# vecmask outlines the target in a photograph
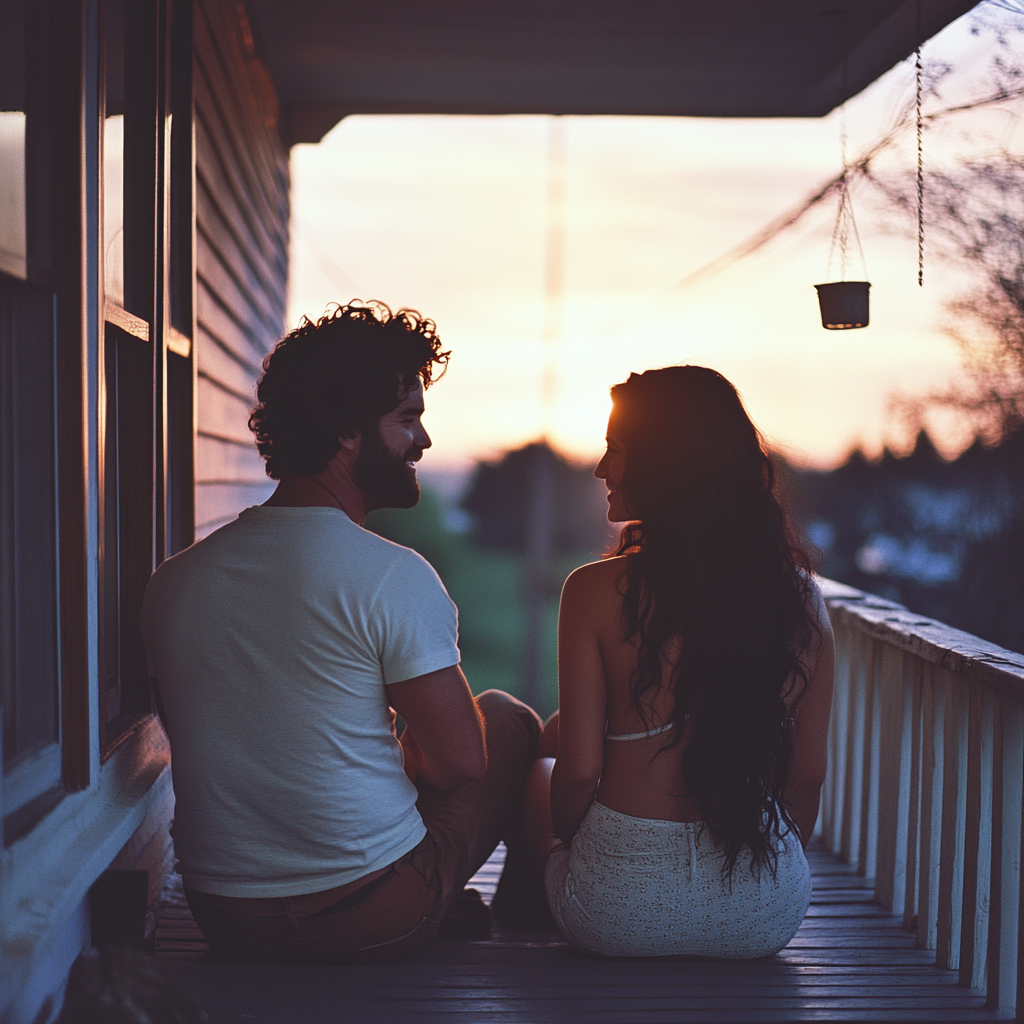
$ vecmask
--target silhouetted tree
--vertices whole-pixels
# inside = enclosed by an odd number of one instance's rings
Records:
[[[965,162],[953,171],[927,174],[925,182],[928,252],[953,263],[973,280],[963,292],[945,303],[947,318],[942,328],[959,346],[967,379],[953,388],[910,404],[913,413],[936,404],[967,414],[975,428],[991,442],[1010,436],[1024,421],[1024,156],[1003,152],[989,159]],[[904,179],[894,183],[871,177],[877,188],[895,207],[916,212],[916,186]]]
[[[544,443],[534,443],[506,453],[499,461],[479,463],[462,504],[475,520],[474,538],[484,546],[524,552],[531,524],[530,512],[535,460],[546,457],[551,462],[553,498],[552,541],[555,553],[584,552],[600,552],[608,547],[613,535],[607,522],[604,485],[593,477],[591,466],[572,463]]]

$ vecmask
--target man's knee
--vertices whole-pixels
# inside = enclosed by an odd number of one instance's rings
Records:
[[[534,757],[539,740],[543,730],[543,724],[538,714],[523,702],[503,691],[493,689],[483,692],[475,698],[488,728],[488,747],[494,730],[511,729],[521,731],[528,745],[530,759]]]

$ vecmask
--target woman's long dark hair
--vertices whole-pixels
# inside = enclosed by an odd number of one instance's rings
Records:
[[[809,672],[802,659],[817,629],[809,611],[809,560],[791,533],[771,458],[732,384],[714,370],[697,366],[674,366],[639,374],[612,388],[614,430],[626,453],[621,490],[634,521],[624,526],[615,554],[626,556],[622,584],[624,633],[638,648],[638,665],[631,683],[631,705],[648,721],[649,699],[662,685],[667,653],[681,642],[671,678],[674,696],[675,744],[680,741],[688,715],[688,741],[682,757],[682,778],[716,844],[725,852],[725,872],[730,876],[740,851],[750,848],[753,871],[766,866],[774,873],[777,856],[772,838],[793,825],[783,798],[793,751],[784,694],[788,687],[806,687]]]

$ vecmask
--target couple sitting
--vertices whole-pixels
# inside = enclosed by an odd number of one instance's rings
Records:
[[[141,624],[158,706],[171,738],[176,804],[174,842],[193,916],[216,951],[232,958],[346,963],[395,960],[429,944],[453,906],[466,906],[463,888],[501,840],[509,850],[494,909],[509,919],[546,899],[556,923],[573,944],[595,952],[631,956],[685,954],[747,958],[775,953],[793,937],[810,901],[810,877],[803,849],[816,819],[831,695],[832,649],[827,613],[778,500],[771,462],[733,387],[715,371],[693,366],[650,371],[614,388],[607,451],[594,473],[608,485],[609,520],[626,523],[615,556],[579,569],[565,583],[559,621],[559,712],[544,728],[532,709],[496,690],[473,697],[458,663],[457,611],[432,567],[417,554],[362,529],[368,511],[412,507],[420,496],[414,465],[431,442],[421,422],[425,390],[447,359],[431,321],[374,304],[346,307],[290,333],[267,359],[250,425],[277,489],[270,499],[159,566],[147,591]]]

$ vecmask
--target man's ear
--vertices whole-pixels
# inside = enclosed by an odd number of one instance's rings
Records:
[[[358,431],[348,436],[339,438],[339,443],[341,447],[349,451],[355,452],[359,450],[361,439],[361,435]]]

